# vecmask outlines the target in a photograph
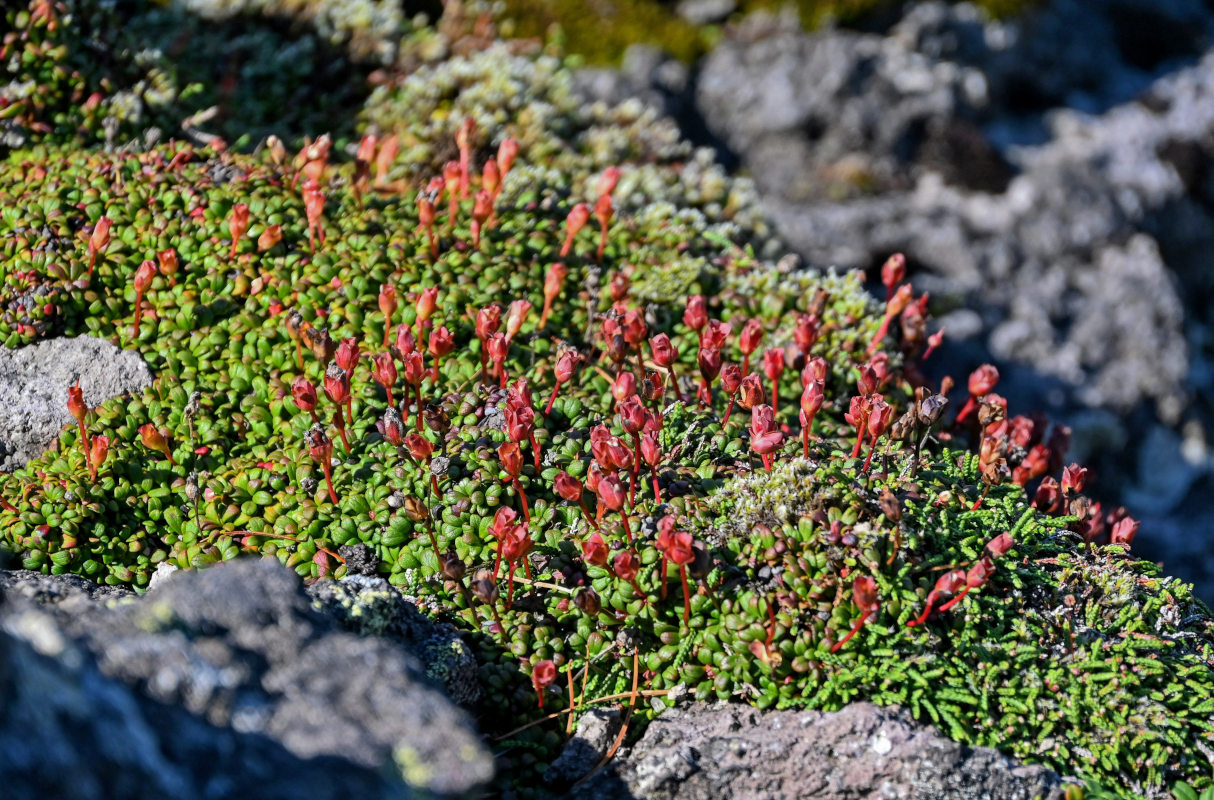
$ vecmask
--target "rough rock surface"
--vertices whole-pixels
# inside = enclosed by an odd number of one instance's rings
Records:
[[[639,742],[604,770],[576,788],[570,797],[702,800],[789,800],[812,797],[816,800],[969,800],[994,797],[1003,800],[1059,800],[1062,795],[1060,778],[1045,767],[1018,764],[990,748],[968,748],[946,739],[929,727],[914,723],[905,711],[857,702],[837,712],[795,711],[762,711],[746,706],[696,706],[667,712],[651,724]]]
[[[7,575],[0,584],[0,751],[0,777],[10,798],[69,796],[81,798],[390,797],[462,795],[482,788],[494,772],[492,760],[467,717],[426,677],[421,663],[394,642],[340,631],[332,620],[311,608],[296,576],[273,560],[246,559],[200,571],[173,573],[144,598],[98,603],[88,597],[92,590],[69,579]]]
[[[121,349],[101,339],[82,336],[74,338],[55,338],[14,349],[0,348],[0,471],[12,471],[43,452],[54,440],[64,425],[75,422],[66,409],[67,388],[78,381],[83,391],[85,401],[91,408],[113,397],[139,390],[151,384],[152,374],[137,352]]]
[[[475,656],[453,626],[434,622],[428,619],[394,587],[384,578],[353,575],[341,581],[326,579],[317,582],[306,590],[316,607],[331,615],[345,628],[363,636],[380,636],[403,645],[421,660],[429,677],[440,684],[457,703],[469,707],[482,697]]]

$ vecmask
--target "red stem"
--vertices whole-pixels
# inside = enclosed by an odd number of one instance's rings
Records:
[[[862,420],[861,426],[857,429],[857,438],[850,458],[858,458],[859,456],[864,436],[867,430],[868,419],[866,418]]]
[[[672,363],[668,369],[672,382],[674,386],[677,398],[681,402],[685,402],[685,397],[681,390],[676,372],[673,364]]]
[[[667,581],[668,561],[667,557],[663,554],[661,559],[660,574],[660,580],[661,586],[660,595],[662,600],[665,600],[667,596]]]
[[[544,415],[546,416],[550,415],[556,398],[557,398],[561,383],[560,381],[557,381],[549,400],[545,408]]]
[[[892,320],[893,316],[889,311],[887,306],[887,310],[881,325],[867,349],[867,353],[870,355],[875,351],[883,338],[887,335],[890,323]]]
[[[684,625],[689,629],[690,605],[690,594],[686,574],[686,565],[679,564],[680,574],[684,595]]]
[[[662,501],[661,499],[656,468],[655,466],[651,466],[652,480],[654,495],[655,499],[655,503],[660,505]]]
[[[331,471],[331,463],[326,462],[321,464],[325,476],[330,498],[334,505],[338,505],[338,499],[333,486]]]
[[[727,408],[726,414],[722,424],[723,428],[727,426],[732,412],[736,398],[736,392],[734,395],[730,395],[730,399]]]
[[[938,612],[944,612],[950,609],[964,598],[968,592],[970,587],[967,585],[952,599],[938,608]]]
[[[416,410],[416,431],[421,432],[423,427],[422,410],[422,396],[421,387],[420,384],[416,386],[416,401],[417,405]]]
[[[590,514],[579,498],[577,505],[583,516],[593,527],[597,531],[601,529],[598,523]]]
[[[530,514],[526,496],[520,481],[516,478],[512,478],[512,482],[520,497],[524,515],[526,522],[530,523]]]
[[[628,518],[622,508],[620,513],[627,540],[629,545],[632,546],[632,538]]]
[[[77,421],[78,422],[80,433],[82,449],[86,463],[89,463],[90,440],[85,427],[83,419]]]
[[[533,451],[534,461],[534,466],[537,472],[540,472],[541,468],[541,451],[533,432],[529,434],[530,445]]]
[[[141,315],[142,293],[137,291],[136,294],[135,313],[134,326],[134,339],[137,341],[139,337]]]
[[[830,652],[834,653],[842,647],[856,635],[870,617],[872,613],[871,611],[865,613],[845,637],[830,648]]]

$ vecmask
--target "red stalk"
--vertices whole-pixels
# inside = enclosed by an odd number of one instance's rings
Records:
[[[856,635],[870,617],[873,612],[870,611],[865,613],[845,637],[830,648],[832,654],[841,648]]]
[[[322,461],[322,468],[325,476],[330,498],[334,505],[338,505],[338,499],[333,486],[331,471],[331,464],[327,461]],[[343,442],[344,440],[344,430],[343,432]]]
[[[689,588],[686,576],[686,566],[682,564],[679,565],[681,579],[684,595],[684,625],[689,628],[690,606],[690,595]]]
[[[530,517],[528,504],[524,490],[518,478],[512,478],[512,483],[520,497],[524,515],[525,521],[530,524]]]
[[[541,471],[541,466],[540,462],[541,458],[541,451],[533,432],[529,434],[530,445],[533,451],[534,459],[534,465],[537,473]]]
[[[558,379],[548,402],[545,408],[544,415],[546,416],[550,415],[556,398],[562,383]]]

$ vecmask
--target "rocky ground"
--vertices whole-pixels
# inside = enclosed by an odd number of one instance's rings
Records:
[[[1211,488],[1210,324],[1211,272],[1208,255],[1214,242],[1214,16],[1202,0],[1087,2],[1059,1],[1008,22],[989,22],[968,4],[923,3],[872,31],[830,30],[804,34],[790,17],[756,16],[729,28],[724,42],[690,70],[651,48],[634,48],[620,72],[584,71],[582,88],[594,97],[640,96],[678,118],[687,134],[709,144],[753,176],[765,206],[785,240],[811,263],[875,270],[891,252],[906,252],[917,281],[930,290],[948,339],[937,373],[963,374],[987,359],[999,365],[1018,404],[1047,411],[1074,429],[1074,456],[1097,467],[1097,494],[1145,519],[1138,547],[1214,599],[1214,516],[1204,499]]]

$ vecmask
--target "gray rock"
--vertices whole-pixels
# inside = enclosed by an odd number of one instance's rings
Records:
[[[620,712],[616,709],[592,709],[580,717],[574,736],[564,745],[559,755],[544,772],[544,782],[554,787],[565,787],[588,775],[607,754],[620,729]]]
[[[243,559],[198,572],[176,572],[142,598],[101,605],[79,598],[85,587],[45,588],[59,577],[30,582],[24,574],[6,578],[0,608],[0,697],[10,698],[0,709],[0,776],[11,798],[66,796],[85,798],[373,797],[456,796],[480,790],[493,775],[493,763],[466,713],[455,707],[425,675],[422,664],[397,643],[338,630],[333,621],[311,608],[296,576],[273,560]],[[35,605],[28,597],[51,600],[49,605]]]
[[[65,424],[75,423],[66,408],[67,388],[78,381],[83,391],[85,401],[91,408],[113,397],[137,391],[151,384],[152,374],[137,352],[122,350],[104,340],[82,336],[46,340],[15,349],[0,348],[0,471],[12,471],[41,454],[53,441]]]
[[[1045,767],[1019,764],[989,748],[968,748],[944,738],[932,728],[913,722],[905,711],[857,702],[837,712],[795,711],[762,711],[739,705],[708,706],[700,704],[668,712],[652,722],[638,743],[601,772],[577,787],[576,797],[700,800],[779,800],[808,797],[820,800],[900,799],[915,800],[968,800],[987,797],[1003,800],[1061,799],[1061,779]]]
[[[434,622],[425,616],[383,577],[352,575],[340,581],[326,579],[318,581],[306,589],[316,607],[333,616],[345,628],[361,635],[383,637],[404,645],[422,661],[427,675],[445,688],[449,696],[461,705],[470,707],[481,698],[476,659],[468,645],[463,642],[454,626]]]

